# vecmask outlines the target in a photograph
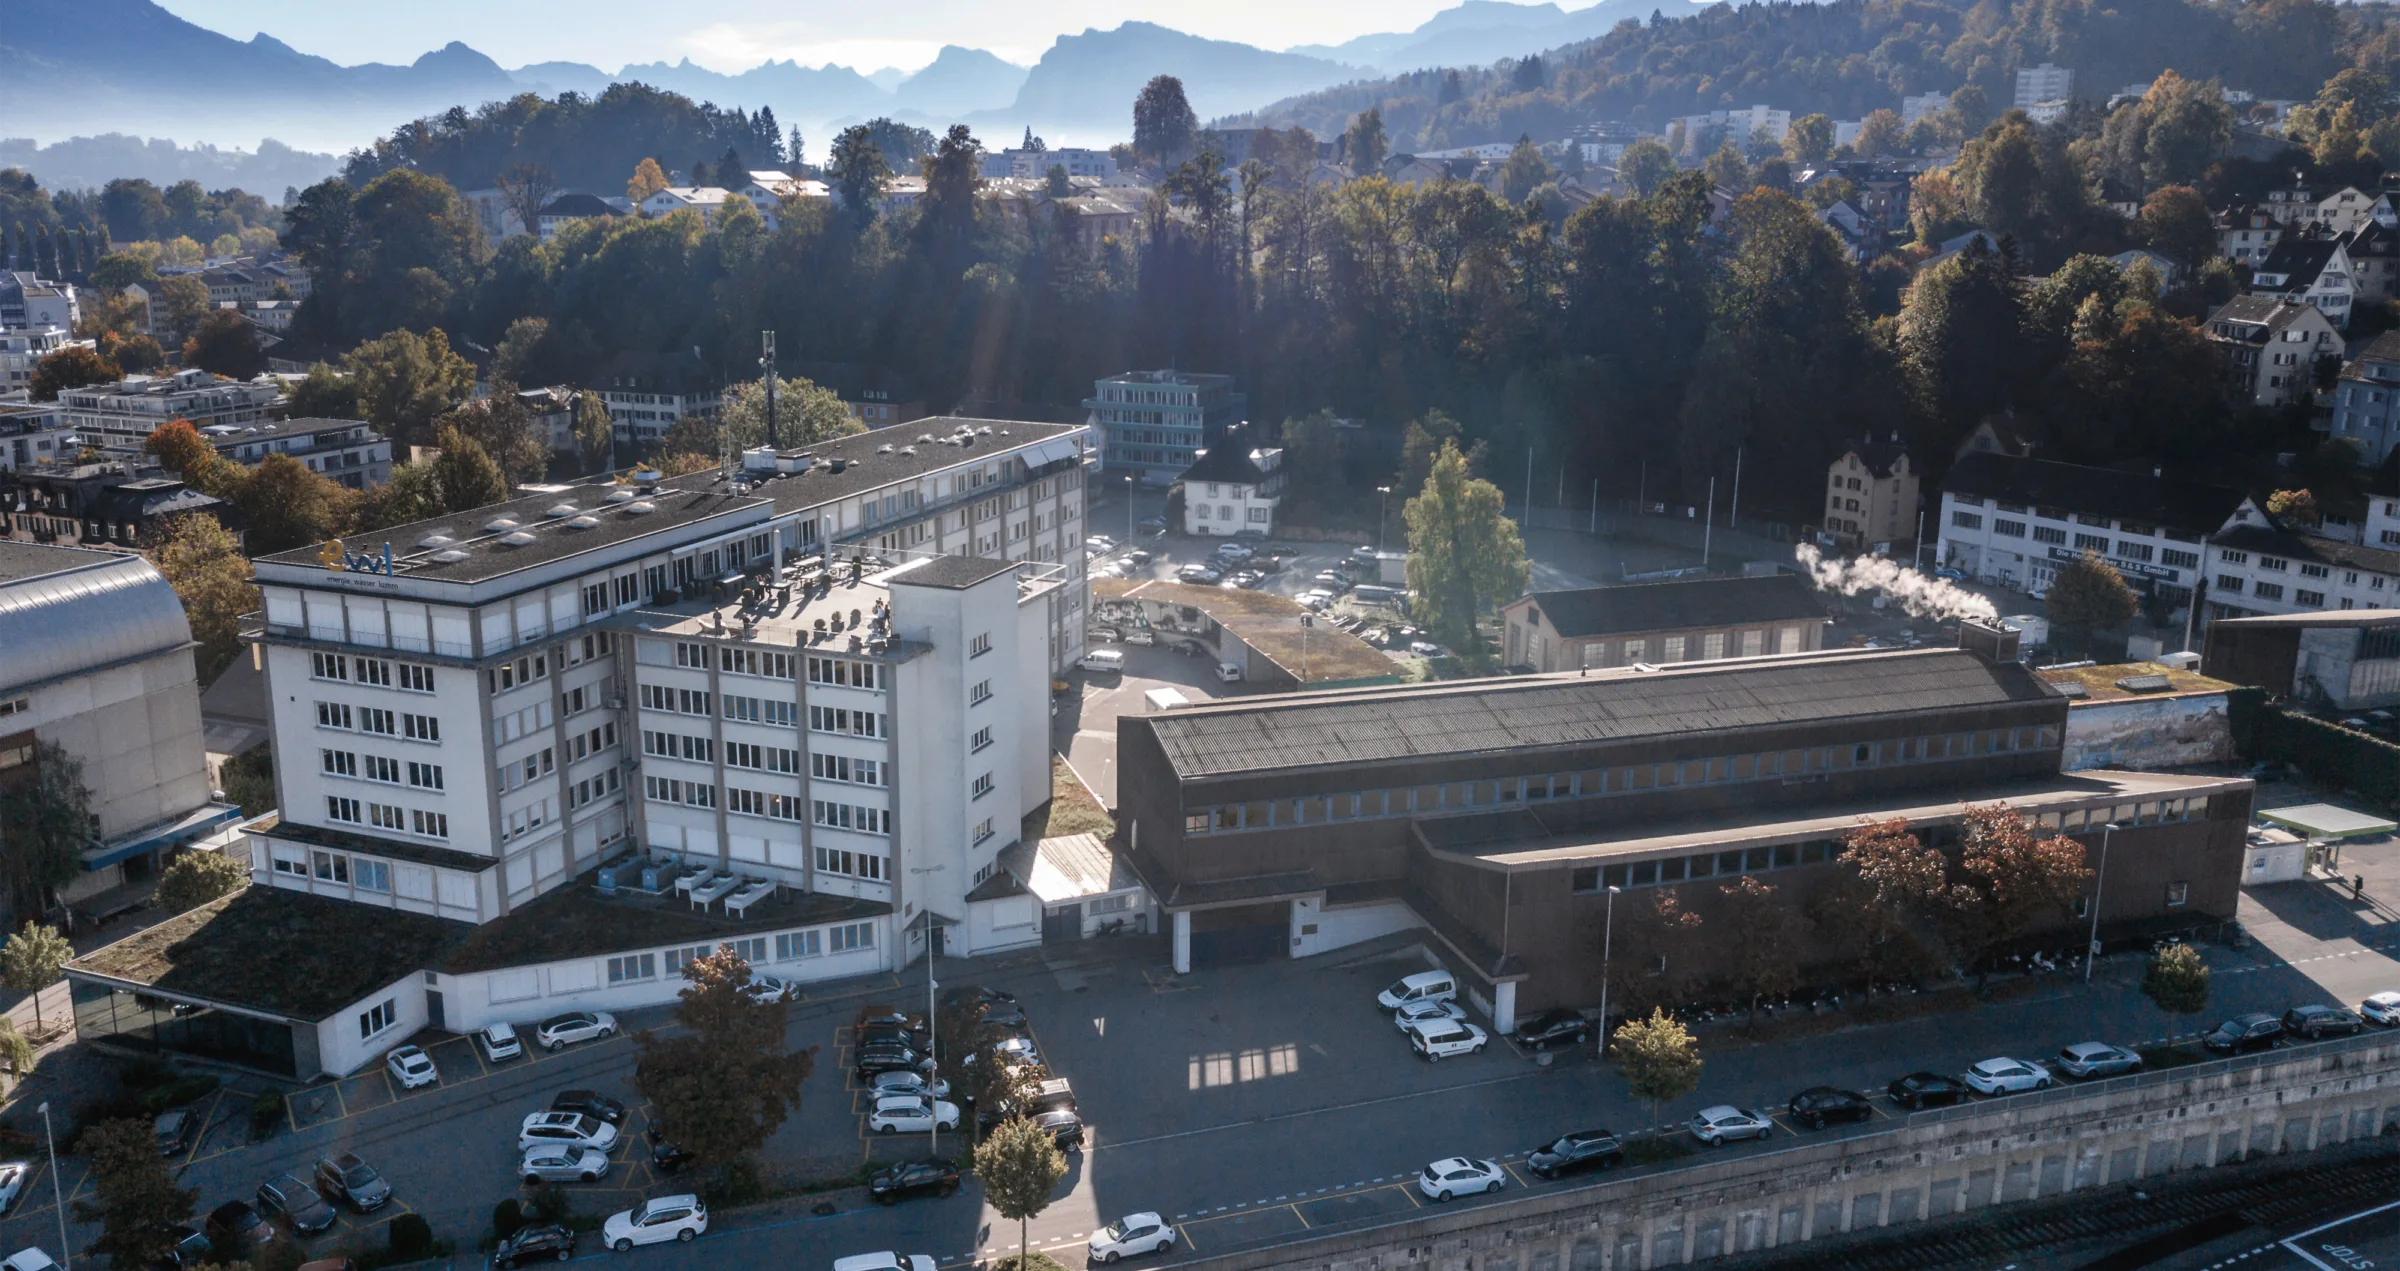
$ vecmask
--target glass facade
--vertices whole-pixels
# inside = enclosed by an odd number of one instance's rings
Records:
[[[86,1040],[108,1040],[142,1049],[186,1053],[289,1077],[298,1076],[291,1024],[168,1000],[108,985],[73,979],[71,983],[74,1016],[79,1035]]]

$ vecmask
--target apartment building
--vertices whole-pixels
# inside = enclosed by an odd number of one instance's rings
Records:
[[[2321,310],[2337,329],[2346,329],[2356,293],[2352,267],[2343,244],[2331,238],[2284,236],[2255,267],[2249,287],[2249,295],[2312,305]]]
[[[72,461],[80,452],[80,441],[70,441],[75,435],[52,403],[29,405],[0,402],[0,472],[11,472]]]
[[[2031,113],[2038,107],[2051,103],[2062,103],[2072,97],[2074,70],[2047,62],[2016,71],[2012,107]]]
[[[2332,322],[2317,307],[2276,298],[2237,295],[2209,316],[2202,329],[2221,361],[2227,397],[2236,404],[2274,407],[2312,399],[2315,390],[2318,360],[2341,357],[2342,342]]]
[[[252,425],[268,419],[283,399],[283,383],[267,375],[251,381],[232,380],[193,367],[158,376],[136,375],[117,381],[61,391],[58,402],[66,422],[84,435],[86,441],[106,447],[139,449],[156,428],[175,418],[187,420],[197,428]]]
[[[2241,492],[2167,477],[1984,452],[1964,454],[1946,477],[1941,503],[1936,559],[1978,579],[2041,595],[2062,563],[2096,552],[2138,590],[2153,592],[2171,604],[2188,603],[2204,572],[2205,539],[2236,527],[2267,525],[2265,514]]]
[[[214,443],[221,457],[254,468],[271,454],[282,454],[350,489],[361,489],[388,481],[392,467],[392,448],[388,438],[363,421],[304,418],[243,425],[215,424],[199,430]]]
[[[690,358],[671,355],[662,357],[627,359],[601,378],[597,388],[619,442],[640,446],[654,445],[683,418],[712,416],[722,404],[722,384]]]
[[[71,544],[133,552],[151,543],[168,519],[197,513],[234,521],[232,507],[223,499],[191,488],[182,481],[122,459],[78,464],[63,459],[50,465],[36,465],[0,472],[0,539],[37,544]]]
[[[2379,335],[2342,368],[2333,395],[2333,409],[2323,425],[2330,437],[2348,441],[2358,449],[2360,462],[2371,468],[2381,466],[2395,448],[2400,448],[2400,333],[2386,333]]]
[[[2208,615],[2212,619],[2280,615],[2336,610],[2389,608],[2400,602],[2400,547],[2351,543],[2259,525],[2242,525],[2210,537]],[[2370,519],[2370,535],[2378,533],[2389,522]],[[2389,500],[2373,500],[2373,505],[2389,506]]]
[[[1824,530],[1841,550],[1855,552],[1877,547],[1889,554],[1901,554],[1913,547],[1916,535],[1920,480],[1915,465],[1896,435],[1882,443],[1869,438],[1850,446],[1830,464]]]
[[[1287,481],[1282,448],[1251,445],[1246,425],[1228,429],[1222,440],[1205,451],[1177,480],[1184,490],[1185,533],[1196,536],[1270,535],[1273,531],[1273,518]]]
[[[298,1077],[353,1071],[414,1030],[672,1001],[681,960],[729,943],[776,975],[799,982],[895,968],[944,932],[973,949],[1039,939],[1038,920],[981,926],[969,897],[1048,789],[1048,680],[1082,652],[1085,427],[941,419],[921,443],[895,447],[888,432],[745,456],[739,471],[577,485],[388,531],[388,542],[322,544],[261,559],[255,654],[272,705],[281,819],[252,833],[253,889],[77,963],[78,1017],[116,1036],[182,1047],[140,1003],[182,1001],[250,1021],[204,1041],[220,1058]],[[237,970],[278,953],[272,942],[320,932],[329,940],[375,939],[389,954],[330,963],[304,996]]]
[[[74,285],[41,279],[36,273],[21,271],[0,271],[0,328],[39,329],[53,327],[72,331],[81,319],[77,290]]]
[[[1109,470],[1136,473],[1145,484],[1166,486],[1192,465],[1200,452],[1242,419],[1247,397],[1234,390],[1232,376],[1163,370],[1129,372],[1097,381],[1094,396],[1083,403],[1091,422],[1104,436],[1103,448]]]
[[[981,161],[980,175],[987,180],[1042,180],[1055,167],[1063,167],[1069,177],[1105,179],[1116,176],[1117,170],[1115,159],[1108,151],[1073,147],[1040,150],[1009,149],[985,155]]]
[[[42,359],[71,345],[92,346],[92,340],[75,340],[65,328],[46,326],[37,329],[17,328],[0,328],[0,395],[29,391],[35,366]]]

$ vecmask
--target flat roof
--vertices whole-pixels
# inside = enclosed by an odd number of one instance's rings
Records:
[[[2113,801],[2135,801],[2196,796],[2252,787],[2249,779],[2108,770],[2097,770],[1945,791],[1939,796],[1916,790],[1821,807],[1771,820],[1740,811],[1676,820],[1553,833],[1531,808],[1483,816],[1419,819],[1412,825],[1428,850],[1450,859],[1507,869],[1550,868],[1570,862],[1680,854],[1839,836],[1864,821],[1901,818],[1916,826],[1960,820],[1969,807],[2003,803],[2030,816]]]
[[[96,549],[36,543],[0,538],[0,584],[18,583],[121,560],[125,554]]]
[[[269,814],[248,827],[252,832],[289,841],[347,851],[353,851],[462,872],[479,873],[497,867],[497,858],[442,847],[354,831],[282,821],[279,812]]]
[[[1691,579],[1618,586],[1533,592],[1510,606],[1529,602],[1541,611],[1563,638],[1583,638],[1626,633],[1725,627],[1798,620],[1829,621],[1825,604],[1810,581],[1798,574],[1780,573],[1765,576]]]
[[[315,1022],[437,961],[474,930],[469,924],[371,905],[352,903],[264,885],[253,885],[68,962],[69,969],[166,992],[295,1020]]]
[[[1697,663],[1228,699],[1138,718],[1155,733],[1170,763],[1184,779],[1454,756],[1975,707],[2062,701],[2021,663],[1993,663],[1965,650],[1841,650]]]
[[[1293,600],[1264,591],[1200,586],[1161,580],[1094,579],[1094,602],[1130,600],[1195,607],[1302,684],[1401,677],[1403,669],[1387,655],[1321,617],[1307,628],[1299,620],[1311,612]]]
[[[684,944],[695,945],[818,924],[865,919],[891,913],[889,903],[784,889],[748,908],[740,918],[693,910],[683,897],[671,895],[654,902],[635,896],[604,896],[583,879],[558,887],[513,910],[505,916],[472,929],[466,938],[448,947],[438,967],[447,973],[462,974]]]
[[[2256,814],[2258,819],[2315,838],[2336,838],[2373,835],[2393,832],[2400,824],[2328,803],[2312,803],[2264,810]]]
[[[2400,609],[2353,609],[2279,615],[2263,615],[2215,619],[2208,624],[2211,630],[2221,626],[2239,630],[2258,630],[2296,628],[2378,627],[2400,625]]]
[[[2152,661],[2089,666],[2038,668],[2035,673],[2048,684],[2080,683],[2086,694],[2076,704],[2140,698],[2169,698],[2190,695],[2220,694],[2232,690],[2235,685],[2190,671],[2172,668]],[[2164,677],[2166,688],[2154,691],[2132,691],[2119,687],[2118,681],[2152,676]]]

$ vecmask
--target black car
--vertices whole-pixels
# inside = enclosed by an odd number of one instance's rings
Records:
[[[982,985],[963,985],[944,996],[945,1005],[953,1007],[970,1004],[998,1005],[1002,1004],[1015,1005],[1018,1000],[1014,994],[994,987]]]
[[[879,1203],[893,1204],[910,1195],[928,1193],[945,1197],[954,1193],[960,1185],[959,1171],[948,1162],[936,1158],[892,1164],[876,1171],[870,1178],[870,1193]]]
[[[661,1127],[654,1123],[644,1131],[649,1151],[650,1162],[654,1171],[663,1174],[675,1173],[692,1159],[691,1154],[666,1139]]]
[[[328,1200],[346,1203],[363,1213],[379,1208],[391,1199],[392,1189],[375,1169],[354,1153],[344,1153],[337,1156],[318,1160],[315,1165],[314,1178],[316,1189]]]
[[[2360,1031],[2364,1020],[2352,1011],[2325,1005],[2303,1005],[2287,1010],[2280,1023],[2285,1032],[2313,1040],[2329,1034],[2351,1034]]]
[[[1558,1045],[1581,1045],[1590,1038],[1590,1022],[1578,1012],[1566,1009],[1556,1009],[1521,1023],[1516,1032],[1518,1042],[1538,1050]]]
[[[1591,1129],[1568,1134],[1530,1153],[1527,1162],[1528,1170],[1545,1179],[1554,1179],[1569,1173],[1592,1169],[1609,1169],[1622,1163],[1624,1154],[1620,1142],[1611,1132],[1604,1129]]]
[[[1080,1151],[1084,1143],[1084,1126],[1076,1111],[1065,1107],[1033,1114],[1031,1118],[1035,1125],[1051,1135],[1056,1146],[1064,1151]]]
[[[857,1044],[861,1053],[873,1047],[897,1045],[914,1050],[924,1050],[929,1039],[924,1031],[908,1026],[893,1024],[876,1024],[859,1028]]]
[[[179,1155],[189,1149],[195,1125],[191,1113],[185,1110],[177,1109],[161,1114],[154,1119],[154,1136],[161,1155],[167,1157]]]
[[[2274,1017],[2260,1012],[2240,1016],[2225,1022],[2202,1039],[2207,1049],[2219,1053],[2230,1054],[2272,1048],[2284,1033],[2284,1025]]]
[[[622,1103],[594,1091],[583,1089],[570,1089],[557,1095],[550,1106],[550,1111],[581,1113],[613,1125],[621,1123],[627,1111]]]
[[[1875,1115],[1869,1097],[1861,1093],[1823,1086],[1806,1089],[1793,1096],[1788,1105],[1788,1113],[1794,1121],[1813,1129],[1820,1129],[1833,1121],[1861,1121],[1870,1119]]]
[[[1014,1032],[1021,1032],[1028,1027],[1028,1020],[1020,1005],[1012,1001],[985,1003],[981,1021],[987,1025]]]
[[[896,1042],[881,1042],[860,1047],[854,1066],[854,1075],[860,1082],[868,1082],[881,1073],[895,1071],[920,1071],[925,1058],[912,1047]]]
[[[273,1239],[276,1229],[248,1203],[239,1200],[226,1202],[210,1212],[205,1222],[205,1231],[212,1248],[232,1250],[245,1249]]]
[[[257,1208],[265,1215],[281,1215],[296,1234],[307,1235],[326,1230],[338,1220],[338,1213],[313,1186],[290,1174],[283,1174],[270,1179],[256,1190]]]
[[[511,1268],[530,1260],[547,1259],[566,1261],[574,1257],[577,1235],[567,1226],[555,1224],[525,1226],[498,1244],[492,1255],[493,1265],[498,1268]]]
[[[1973,1091],[1962,1081],[1953,1077],[1926,1072],[1916,1072],[1895,1080],[1887,1087],[1887,1093],[1897,1105],[1913,1110],[1957,1104],[1969,1098]]]
[[[178,1268],[196,1267],[205,1261],[213,1249],[209,1241],[198,1229],[186,1224],[157,1224],[172,1242],[169,1252],[152,1265],[162,1271],[174,1271]]]

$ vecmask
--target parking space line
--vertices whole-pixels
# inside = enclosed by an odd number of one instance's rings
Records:
[[[1296,1205],[1287,1205],[1295,1217],[1302,1225],[1304,1229],[1311,1227],[1304,1215],[1301,1213]]]

